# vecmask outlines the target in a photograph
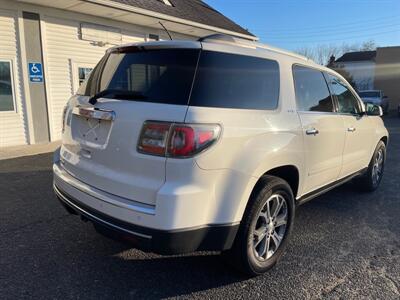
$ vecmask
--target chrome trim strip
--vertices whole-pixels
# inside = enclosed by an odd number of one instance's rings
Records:
[[[301,205],[337,187],[338,187],[354,178],[363,174],[366,172],[368,168],[364,168],[354,173],[332,182],[326,185],[309,192],[308,192],[302,196],[296,197],[297,205]]]
[[[359,117],[362,115],[348,113],[332,112],[327,112],[311,111],[307,111],[297,110],[297,113],[300,114],[306,114],[323,115],[329,115],[342,116],[346,116]]]
[[[134,235],[142,237],[147,239],[151,239],[153,237],[151,236],[139,233],[126,229],[114,224],[108,222],[95,216],[78,206],[73,203],[67,198],[62,194],[55,184],[53,184],[53,188],[58,197],[62,198],[63,201],[77,210],[84,214],[85,214],[99,222],[107,225],[114,228],[128,233]]]
[[[306,111],[298,110],[296,111],[300,114],[306,114],[323,115],[338,115],[338,113],[336,112],[327,112],[311,111]]]
[[[80,181],[74,177],[59,165],[61,164],[57,163],[53,165],[53,170],[56,175],[63,181],[79,191],[108,204],[121,208],[126,209],[133,211],[150,215],[155,215],[155,206],[146,204],[139,203],[135,204],[122,202],[122,201],[131,202],[136,202],[133,200],[124,198],[99,190]]]
[[[73,114],[88,118],[102,120],[113,121],[115,118],[115,112],[110,110],[105,110],[92,107],[85,107],[77,106],[73,108],[72,112]]]

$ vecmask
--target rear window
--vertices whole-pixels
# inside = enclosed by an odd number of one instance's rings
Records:
[[[93,71],[87,81],[83,83],[77,93],[83,95],[92,96],[100,91],[113,90],[112,94],[106,96],[120,99],[170,104],[213,107],[269,110],[277,107],[279,95],[279,67],[276,61],[260,58],[209,51],[202,51],[199,58],[200,50],[192,49],[175,49],[141,50],[128,48],[123,52],[113,52],[103,58]]]
[[[191,106],[219,107],[229,108],[252,109],[260,109],[271,110],[277,107],[279,96],[279,67],[276,61],[261,58],[239,55],[207,51],[203,51],[201,54],[190,103]]]
[[[134,100],[161,103],[187,105],[200,50],[190,49],[179,49],[143,50],[135,51],[131,50],[124,52],[112,52],[105,59],[102,67],[100,62],[86,83],[78,90],[78,94],[91,95],[99,91],[110,90],[121,90],[126,96],[128,91],[135,95],[141,95]],[[96,71],[100,65],[102,68],[102,73]],[[96,88],[93,93],[93,84]]]

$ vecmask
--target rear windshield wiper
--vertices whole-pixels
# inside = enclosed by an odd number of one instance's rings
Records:
[[[96,104],[98,99],[106,96],[109,97],[116,99],[147,99],[147,96],[146,96],[139,92],[123,90],[115,89],[107,89],[102,91],[101,91],[90,98],[88,102],[93,105],[95,105]]]

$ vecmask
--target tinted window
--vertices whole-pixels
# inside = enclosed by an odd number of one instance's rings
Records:
[[[221,107],[228,108],[253,109],[263,109],[268,110],[277,108],[279,96],[279,67],[276,61],[253,57],[209,51],[203,51],[200,57],[198,70],[196,76],[190,103],[191,106]]]
[[[104,63],[101,74],[98,74],[98,67],[93,71],[87,82],[87,87],[83,83],[80,91],[85,90],[85,94],[92,94],[92,87],[98,85],[97,91],[102,91],[107,89],[112,90],[121,91],[121,94],[116,93],[112,96],[116,98],[171,104],[182,104],[187,105],[199,54],[199,50],[178,49],[142,50],[127,48],[127,50],[120,52],[111,52]]]
[[[320,71],[300,66],[293,66],[293,73],[295,85],[296,99],[297,103],[297,107],[299,111],[333,112],[333,104],[332,100],[327,84],[323,75]]]
[[[8,61],[0,61],[0,111],[13,111],[14,109],[14,100],[11,76],[11,63]]]
[[[380,93],[381,92],[370,91],[368,92],[360,92],[358,93],[360,97],[366,97],[379,98],[381,96]]]
[[[338,113],[347,113],[356,114],[360,112],[359,103],[357,99],[349,89],[344,81],[328,73],[329,83],[332,93],[336,96],[338,104]]]

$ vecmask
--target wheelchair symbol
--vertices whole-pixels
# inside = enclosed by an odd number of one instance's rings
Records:
[[[30,82],[39,83],[43,82],[43,73],[42,64],[38,62],[30,62],[28,66]]]
[[[33,63],[31,68],[31,72],[35,74],[40,72],[40,69],[35,65],[37,64]]]

